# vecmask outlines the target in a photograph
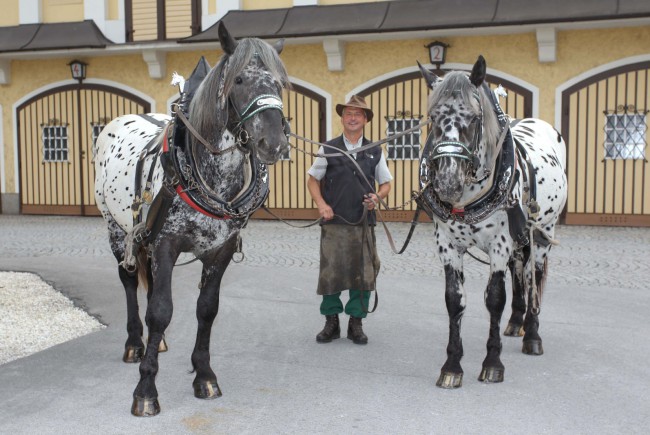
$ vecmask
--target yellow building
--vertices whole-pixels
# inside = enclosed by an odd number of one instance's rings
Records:
[[[285,93],[285,110],[295,133],[320,142],[342,132],[334,107],[356,93],[366,96],[376,115],[367,127],[366,136],[374,140],[413,126],[426,115],[426,89],[417,69],[416,60],[441,74],[452,69],[469,70],[480,53],[488,60],[488,83],[505,87],[509,95],[501,103],[512,117],[534,116],[549,121],[566,139],[569,198],[564,217],[565,223],[650,226],[650,172],[648,168],[647,118],[650,95],[650,3],[646,0],[544,0],[461,0],[453,2],[438,0],[369,1],[315,0],[2,0],[3,12],[0,16],[0,204],[2,213],[94,215],[92,142],[105,123],[122,113],[166,112],[179,93],[169,83],[173,70],[187,77],[202,54],[213,66],[221,54],[215,24],[221,19],[236,37],[254,36],[273,41],[285,37],[284,61],[294,87]],[[313,218],[317,214],[305,186],[305,174],[313,158],[293,150],[287,158],[271,168],[271,194],[267,204],[286,218]],[[427,133],[425,129],[383,146],[396,181],[388,205],[402,205],[417,186],[418,153]],[[412,206],[388,213],[391,220],[410,220]],[[71,67],[85,66],[86,76],[81,82],[72,78]],[[294,139],[293,144],[312,152],[317,147]]]

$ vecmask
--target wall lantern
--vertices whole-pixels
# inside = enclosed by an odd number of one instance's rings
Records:
[[[439,69],[441,65],[445,63],[446,54],[446,50],[449,46],[449,45],[439,41],[435,41],[425,46],[429,51],[429,56],[431,64],[435,65]]]
[[[86,71],[87,63],[77,60],[73,60],[68,64],[70,67],[72,78],[77,80],[80,84],[86,77]]]

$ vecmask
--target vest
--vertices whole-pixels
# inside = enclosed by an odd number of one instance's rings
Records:
[[[363,205],[364,195],[371,193],[371,189],[360,174],[358,174],[358,169],[347,156],[326,156],[330,154],[337,154],[336,150],[329,148],[324,149],[327,161],[327,168],[326,173],[321,182],[321,192],[324,199],[332,208],[336,216],[332,220],[320,222],[322,224],[346,224],[339,216],[352,223],[356,223],[361,219],[364,209]],[[361,168],[363,173],[374,189],[375,185],[375,169],[381,157],[381,147],[375,147],[356,154],[356,162]],[[333,146],[342,151],[347,151],[342,135],[325,143]],[[371,226],[376,224],[375,212],[368,212],[368,222]],[[371,143],[364,137],[361,145]]]

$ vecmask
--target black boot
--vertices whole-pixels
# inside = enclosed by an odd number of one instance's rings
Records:
[[[362,320],[363,319],[351,316],[349,320],[348,331],[347,338],[351,340],[356,344],[367,344],[368,338],[364,333],[362,327]]]
[[[328,343],[335,339],[340,338],[340,330],[338,313],[334,315],[327,315],[325,325],[322,331],[316,336],[316,341],[320,343]]]

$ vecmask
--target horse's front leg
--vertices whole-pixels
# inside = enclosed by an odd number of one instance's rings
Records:
[[[490,315],[490,324],[489,335],[487,343],[487,354],[482,364],[482,370],[479,376],[478,380],[484,382],[492,383],[503,382],[504,376],[504,367],[500,359],[502,347],[500,332],[500,323],[506,302],[505,279],[506,269],[508,261],[508,257],[504,252],[500,249],[492,250],[490,255],[491,263],[491,269],[489,281],[485,293],[485,303]]]
[[[463,353],[462,340],[460,336],[461,322],[466,306],[466,299],[464,289],[464,278],[462,262],[462,256],[450,247],[445,247],[444,251],[440,251],[444,266],[446,283],[445,294],[445,300],[449,318],[449,339],[447,349],[447,359],[442,368],[441,373],[436,383],[437,387],[448,388],[458,388],[462,386],[463,370],[460,363]]]
[[[194,395],[198,398],[205,399],[210,399],[218,397],[222,394],[217,382],[217,378],[210,365],[210,340],[213,323],[218,313],[221,280],[236,248],[236,237],[232,237],[217,253],[210,258],[203,260],[204,264],[200,286],[200,294],[197,301],[196,313],[198,324],[195,346],[191,357],[196,376],[193,382]]]
[[[160,412],[157,389],[155,383],[155,378],[158,372],[158,356],[160,343],[163,339],[165,331],[171,321],[173,310],[171,291],[172,269],[179,254],[169,242],[163,240],[153,247],[151,269],[153,280],[153,286],[148,291],[152,293],[149,298],[145,320],[149,330],[146,352],[140,364],[140,380],[133,393],[133,402],[131,410],[132,414],[138,416],[154,416]]]

